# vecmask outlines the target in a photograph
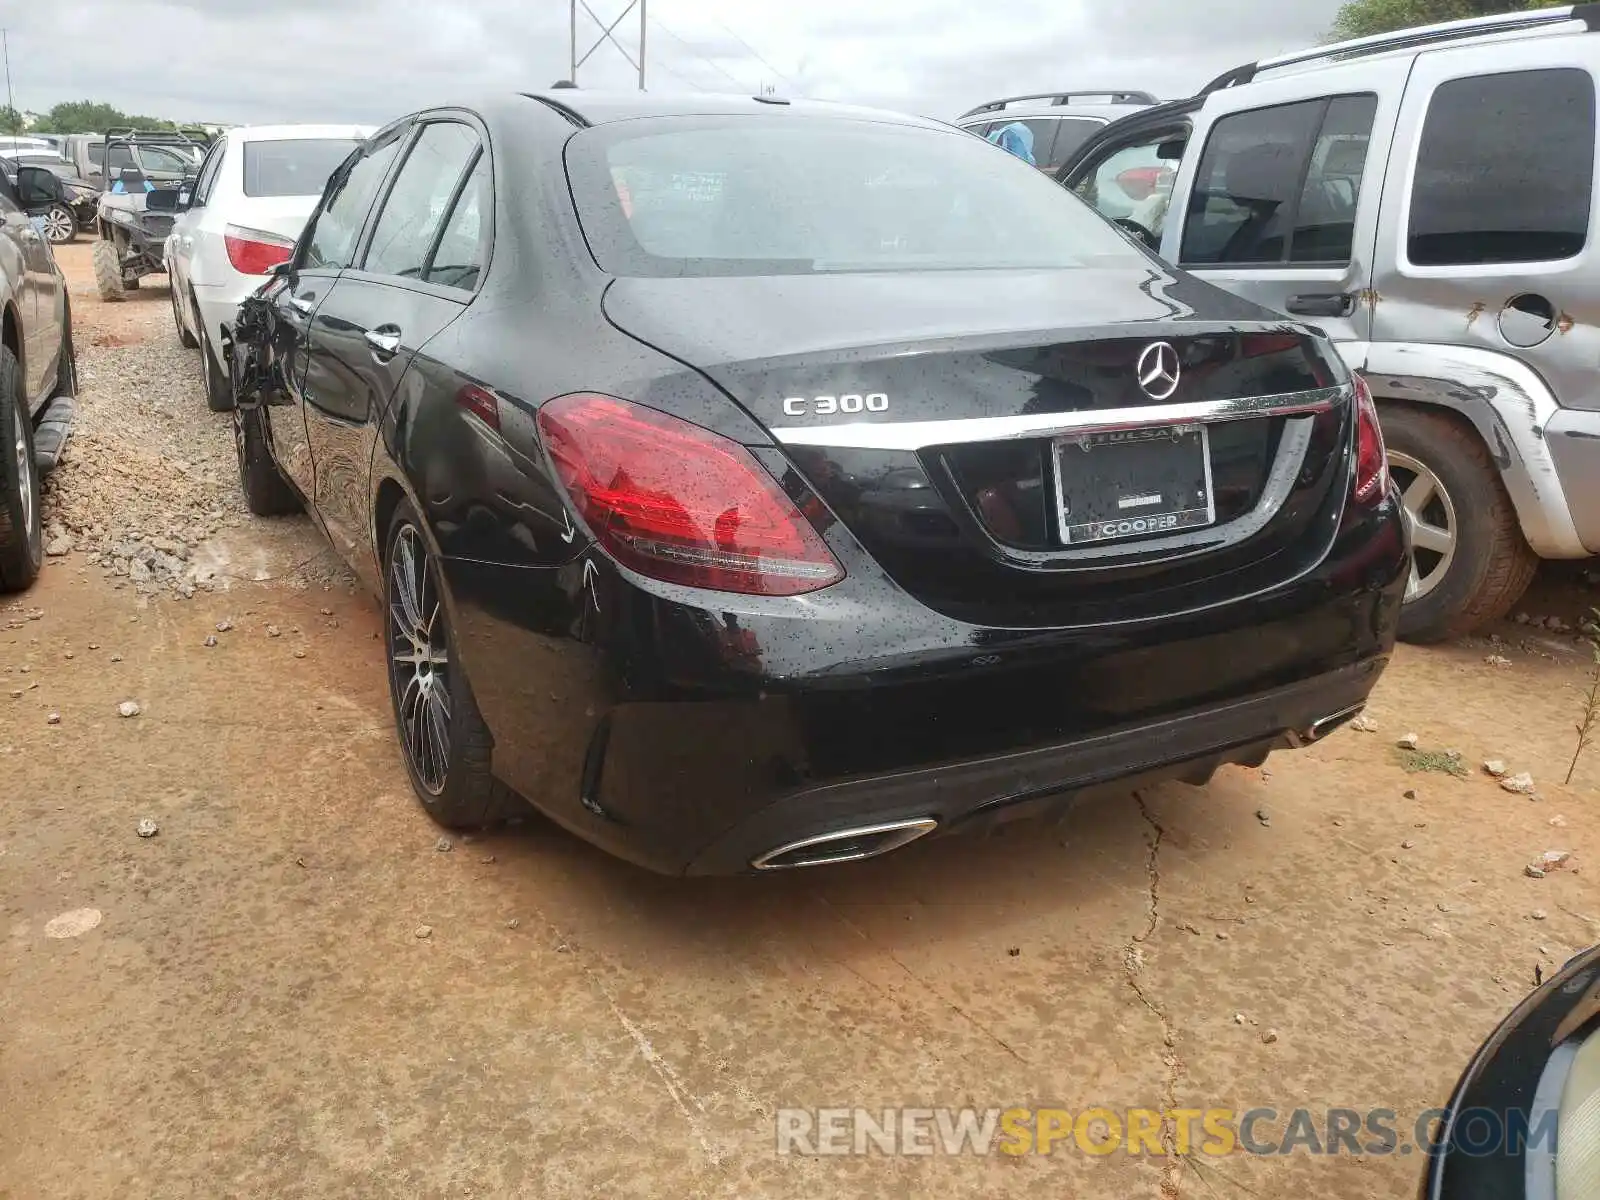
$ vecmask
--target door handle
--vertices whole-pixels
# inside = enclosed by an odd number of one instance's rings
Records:
[[[289,298],[289,304],[292,309],[303,316],[309,317],[313,314],[315,306],[311,299],[304,299],[298,296]]]
[[[401,339],[401,329],[393,324],[379,326],[366,332],[364,337],[375,357],[384,360],[393,357],[400,347]]]
[[[1354,312],[1356,298],[1350,293],[1314,293],[1290,296],[1286,304],[1286,311],[1298,315],[1324,317],[1348,317]]]

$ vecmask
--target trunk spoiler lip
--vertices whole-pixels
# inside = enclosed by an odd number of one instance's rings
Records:
[[[1347,383],[1331,387],[1268,395],[1073,412],[901,422],[863,421],[801,426],[771,426],[769,432],[781,445],[914,452],[950,445],[1042,438],[1088,432],[1315,414],[1328,411],[1353,397],[1353,385]]]

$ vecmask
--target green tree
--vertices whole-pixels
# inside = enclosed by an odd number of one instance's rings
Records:
[[[23,133],[25,127],[21,114],[12,106],[0,106],[0,132],[12,135],[19,135]]]
[[[1338,40],[1374,35],[1421,25],[1547,7],[1550,0],[1349,0],[1338,13],[1332,31],[1333,37]]]
[[[171,121],[125,113],[109,104],[87,100],[58,103],[34,127],[41,132],[64,133],[85,133],[100,132],[113,127],[131,127],[137,129],[170,129],[175,127]]]

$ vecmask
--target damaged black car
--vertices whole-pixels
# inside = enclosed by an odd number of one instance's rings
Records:
[[[1390,656],[1410,549],[1371,398],[1326,337],[1174,271],[1025,164],[958,130],[912,117],[766,97],[673,99],[567,90],[418,112],[379,131],[337,171],[292,257],[241,311],[230,358],[241,483],[255,513],[307,510],[384,605],[387,665],[399,741],[417,798],[447,828],[476,827],[531,805],[606,850],[662,873],[731,873],[863,860],[921,838],[1061,810],[1085,793],[1171,778],[1203,784],[1218,767],[1313,742],[1359,713]]]

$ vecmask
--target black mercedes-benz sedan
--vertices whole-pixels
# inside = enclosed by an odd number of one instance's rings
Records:
[[[1202,784],[1216,768],[1312,741],[1359,712],[1392,650],[1409,551],[1371,399],[1326,338],[1172,270],[1020,160],[957,129],[895,114],[775,99],[560,92],[421,112],[383,128],[338,169],[291,259],[241,312],[232,359],[241,481],[258,514],[306,507],[386,606],[388,660],[399,739],[420,802],[450,828],[497,820],[522,799],[606,850],[661,872],[726,873],[866,859],[923,836],[1056,809],[1092,789],[1175,777]]]

